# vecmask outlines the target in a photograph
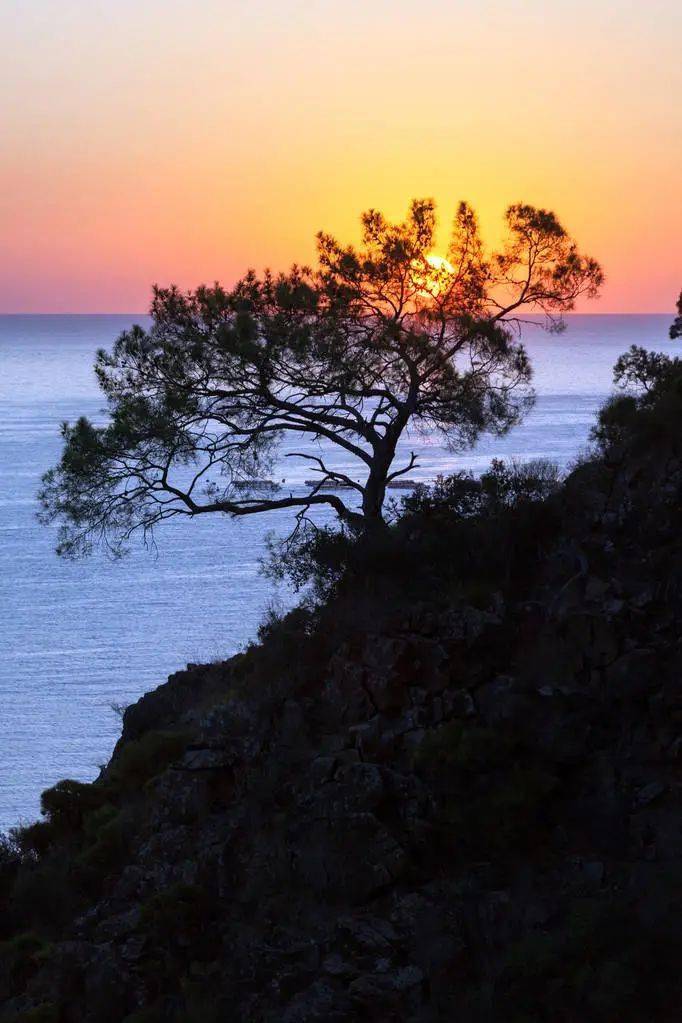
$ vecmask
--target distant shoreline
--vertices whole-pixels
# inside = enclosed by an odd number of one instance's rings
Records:
[[[54,318],[61,317],[65,318],[84,317],[118,317],[122,318],[139,317],[150,318],[150,313],[143,311],[135,312],[0,312],[0,318],[30,318],[49,317]],[[572,312],[563,314],[566,318],[588,317],[592,318],[601,317],[674,317],[675,311],[672,307],[670,310],[653,312]],[[534,313],[526,318],[542,322],[543,317]]]

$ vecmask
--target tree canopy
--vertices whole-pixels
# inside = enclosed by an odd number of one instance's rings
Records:
[[[679,357],[633,345],[615,363],[613,377],[617,390],[606,402],[601,409],[591,435],[598,453],[612,461],[623,458],[625,452],[631,454],[634,446],[638,445],[648,452],[660,451],[663,444],[667,444],[672,436],[673,424],[679,423],[682,413],[682,361]],[[675,332],[679,316],[668,332],[672,339],[682,335]],[[682,295],[678,307],[682,305]]]
[[[620,356],[615,363],[613,377],[615,385],[624,390],[632,390],[647,394],[656,390],[664,379],[672,374],[679,374],[680,362],[678,357],[672,358],[665,353],[649,350],[637,345],[631,345],[627,352]],[[682,291],[677,302],[678,315],[669,328],[669,338],[674,340],[682,336]]]
[[[284,274],[249,272],[230,289],[217,284],[185,293],[176,287],[154,288],[149,329],[135,326],[121,334],[111,352],[99,351],[95,369],[108,404],[109,422],[99,427],[84,418],[63,426],[64,450],[59,464],[45,475],[40,495],[43,520],[61,523],[58,552],[74,557],[100,543],[119,553],[137,531],[146,537],[164,519],[217,512],[239,516],[288,507],[304,518],[316,506],[327,505],[352,529],[366,529],[381,523],[386,486],[417,465],[415,454],[397,463],[397,442],[409,428],[438,432],[455,451],[471,446],[484,430],[501,436],[521,420],[532,404],[531,367],[517,329],[529,314],[550,330],[561,330],[563,316],[580,296],[596,297],[604,276],[596,260],[582,254],[553,213],[518,203],[506,212],[506,240],[499,252],[486,252],[472,208],[461,202],[454,219],[446,260],[434,258],[435,206],[431,200],[414,200],[403,223],[392,224],[375,209],[363,214],[361,246],[343,245],[327,233],[319,233],[317,267],[294,267]],[[290,454],[308,463],[314,482],[283,492],[260,482],[271,473],[281,441],[293,438],[300,442]],[[354,475],[331,465],[334,449],[358,467]]]

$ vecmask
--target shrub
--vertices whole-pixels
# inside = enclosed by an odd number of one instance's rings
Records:
[[[23,991],[32,974],[38,969],[41,959],[49,948],[48,944],[36,934],[31,932],[23,932],[6,941],[0,943],[0,962],[5,978],[6,987],[13,995]]]
[[[91,840],[77,860],[77,865],[98,878],[112,872],[124,861],[129,845],[129,833],[126,827],[123,813],[119,812],[110,804],[99,810],[88,822],[88,836]]]
[[[285,614],[281,614],[273,607],[268,609],[258,629],[258,639],[261,644],[275,647],[277,654],[288,655],[300,647],[301,638],[310,635],[314,625],[315,617],[312,611],[301,604]]]
[[[439,475],[433,485],[419,484],[412,493],[402,498],[402,517],[419,516],[425,518],[436,518],[440,517],[457,518],[469,517],[480,513],[483,509],[484,499],[480,482],[469,472],[461,471],[448,476]]]
[[[57,831],[54,825],[48,821],[38,821],[29,825],[12,829],[11,836],[22,858],[29,857],[39,857],[45,854],[57,837]]]
[[[556,464],[541,460],[525,463],[495,461],[480,480],[465,472],[438,478],[432,487],[419,486],[394,507],[393,523],[388,527],[357,535],[348,530],[300,529],[294,537],[280,543],[270,538],[270,554],[263,571],[279,580],[288,579],[298,589],[308,586],[317,605],[348,592],[356,601],[361,594],[381,594],[384,601],[409,594],[417,599],[438,590],[444,597],[467,596],[479,605],[489,604],[492,594],[515,578],[518,582],[535,569],[547,539],[560,523],[556,504],[551,500],[561,484]]]
[[[78,834],[83,827],[85,822],[92,818],[112,794],[110,786],[99,783],[82,783],[74,780],[64,779],[41,794],[41,811],[46,819],[26,826],[13,829],[11,833],[11,841],[18,857],[39,858],[45,856],[57,841]]]
[[[56,936],[62,926],[81,908],[81,897],[74,889],[67,856],[59,849],[34,860],[30,859],[24,861],[17,873],[7,899],[7,914],[10,927],[32,928],[43,935]]]
[[[108,802],[87,814],[83,821],[84,841],[91,843],[97,840],[101,833],[101,830],[115,818],[119,812],[116,806]]]
[[[513,459],[507,463],[499,459],[493,459],[489,471],[481,476],[481,488],[487,499],[490,511],[494,511],[500,507],[509,507],[521,502],[541,502],[546,500],[559,489],[561,479],[558,465],[549,459],[534,459],[524,462]]]
[[[111,764],[108,774],[108,780],[115,787],[130,791],[134,791],[142,787],[146,782],[166,769],[187,747],[188,737],[185,733],[159,730],[148,732],[138,739],[128,741],[122,744]]]
[[[560,487],[560,472],[556,463],[545,459],[536,459],[524,462],[513,459],[509,462],[493,458],[489,470],[477,480],[472,473],[461,471],[450,476],[439,476],[432,486],[420,486],[402,501],[403,515],[455,519],[494,515],[521,502],[540,502],[549,498]]]
[[[614,381],[626,391],[611,397],[601,409],[591,436],[599,454],[608,458],[621,458],[628,452],[635,455],[646,453],[651,446],[664,447],[679,440],[682,411],[682,360],[632,346],[629,351],[619,358],[614,368]]]
[[[0,835],[0,930],[2,926],[3,905],[17,871],[21,863],[21,852],[16,839],[8,835]]]
[[[298,592],[311,583],[315,599],[321,602],[333,590],[350,557],[351,552],[357,537],[346,528],[317,527],[308,525],[300,527],[288,538],[283,539],[270,532],[266,537],[266,556],[260,564],[264,575],[278,582],[287,581]]]
[[[72,831],[78,830],[82,825],[84,816],[99,808],[109,795],[108,787],[100,784],[84,783],[67,779],[59,782],[54,786],[44,791],[41,796],[41,812],[56,829]]]

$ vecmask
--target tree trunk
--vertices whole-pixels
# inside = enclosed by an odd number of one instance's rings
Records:
[[[396,452],[397,443],[409,417],[409,413],[405,407],[390,429],[381,443],[374,446],[374,457],[371,464],[368,478],[364,488],[362,506],[363,515],[366,529],[384,525],[383,508],[388,478]]]
[[[363,494],[362,509],[366,528],[384,524],[383,509],[383,504],[386,492],[387,480],[393,458],[393,452],[385,451],[373,461]]]
[[[386,488],[386,474],[376,475],[372,471],[365,486],[363,495],[362,508],[366,526],[383,524],[383,504]]]

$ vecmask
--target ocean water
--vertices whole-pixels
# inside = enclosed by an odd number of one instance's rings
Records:
[[[193,521],[171,522],[159,531],[157,552],[138,548],[126,559],[113,563],[100,554],[79,563],[62,562],[54,553],[55,531],[37,524],[35,496],[42,473],[56,461],[60,453],[59,423],[84,413],[101,421],[103,407],[91,366],[96,348],[110,345],[119,332],[140,316],[0,316],[0,831],[38,816],[40,791],[64,777],[91,780],[108,757],[120,730],[120,721],[112,706],[130,703],[187,662],[229,656],[249,641],[271,600],[286,604],[290,597],[258,574],[267,530],[284,531],[291,518],[284,512],[238,520],[209,516]],[[484,438],[474,451],[454,457],[435,438],[407,438],[402,450],[417,450],[421,465],[412,475],[426,480],[461,467],[485,468],[492,457],[551,457],[566,466],[585,445],[596,410],[610,390],[612,366],[617,356],[633,343],[665,350],[671,346],[667,338],[668,316],[575,316],[562,336],[552,336],[532,329],[525,338],[535,369],[538,404],[524,424],[504,439]],[[284,458],[277,472],[295,489],[311,471]]]

